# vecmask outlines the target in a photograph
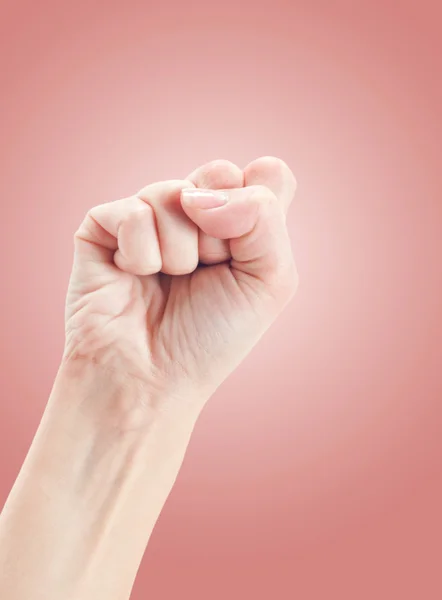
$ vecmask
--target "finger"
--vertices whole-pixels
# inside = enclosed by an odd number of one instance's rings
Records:
[[[76,260],[80,261],[92,271],[97,264],[114,263],[122,270],[137,275],[147,275],[161,271],[168,273],[179,273],[192,272],[198,264],[198,227],[184,214],[180,202],[180,193],[182,189],[193,185],[189,180],[173,180],[153,184],[142,189],[136,196],[97,206],[90,210],[75,236]]]
[[[156,230],[155,217],[152,208],[136,196],[96,206],[89,211],[75,236],[76,260],[81,262],[91,270],[95,265],[114,262],[121,270],[138,275],[148,275],[161,270],[161,254]]]
[[[162,270],[162,257],[158,238],[156,232],[155,216],[151,207],[145,204],[126,216],[121,222],[117,230],[118,238],[118,248],[114,256],[114,261],[117,267],[124,271],[140,276],[153,274]]]
[[[219,189],[225,189],[242,187],[244,182],[244,176],[242,170],[232,162],[225,160],[214,160],[194,170],[187,178],[198,188]],[[202,264],[214,264],[226,261],[231,259],[229,244],[226,240],[220,240],[209,236],[199,229],[199,259]]]
[[[274,193],[264,186],[250,186],[243,188],[219,191],[191,189],[182,191],[181,201],[186,214],[208,235],[229,241],[232,258],[231,267],[238,282],[245,282],[244,276],[250,276],[267,284],[276,292],[293,292],[296,284],[296,276],[289,238],[282,209]]]
[[[192,181],[195,186],[208,189],[231,188],[242,187],[244,178],[242,170],[235,164],[227,160],[218,159],[207,163],[194,170],[186,179]]]
[[[285,162],[278,158],[269,156],[265,156],[257,159],[248,164],[244,170],[244,186],[259,185],[264,185],[272,191],[281,203],[285,214],[287,212],[296,192],[297,182],[291,170]]]
[[[136,195],[154,210],[162,262],[161,272],[171,275],[178,275],[191,273],[195,270],[199,262],[198,247],[198,227],[186,215],[183,211],[180,200],[181,189],[194,186],[190,180],[171,180],[173,181],[154,183],[144,188]]]

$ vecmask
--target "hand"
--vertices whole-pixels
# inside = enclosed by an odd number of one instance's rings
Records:
[[[206,399],[248,353],[295,292],[297,280],[285,219],[285,213],[295,192],[295,180],[288,166],[278,159],[266,157],[251,162],[243,172],[232,164],[219,161],[198,169],[185,180],[172,180],[149,185],[133,196],[91,208],[75,235],[75,254],[66,307],[66,336],[65,361],[83,361],[144,384],[150,389],[160,389],[170,398],[195,396]]]

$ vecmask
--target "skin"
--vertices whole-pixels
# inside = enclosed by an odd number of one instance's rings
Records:
[[[296,292],[297,277],[284,218],[297,187],[293,175],[284,161],[265,156],[252,162],[243,170],[228,161],[216,161],[200,167],[184,179],[150,184],[133,196],[91,208],[75,235],[74,263],[66,301],[66,334],[65,349],[55,383],[35,439],[0,517],[0,597],[10,600],[121,600],[129,598],[139,565],[156,521],[178,474],[193,428],[206,401],[249,352]],[[210,190],[223,192],[219,198],[212,197]]]

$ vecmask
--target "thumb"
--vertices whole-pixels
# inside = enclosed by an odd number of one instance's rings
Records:
[[[244,281],[244,275],[259,279],[275,291],[286,292],[291,296],[297,286],[297,276],[284,214],[281,206],[273,192],[263,185],[253,185],[242,188],[223,190],[205,190],[194,188],[181,190],[181,201],[183,209],[187,215],[205,234],[218,239],[229,240],[231,256],[231,268],[237,280]]]

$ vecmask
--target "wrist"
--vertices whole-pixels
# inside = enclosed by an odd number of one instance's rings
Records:
[[[70,596],[75,588],[75,596],[85,598],[107,597],[111,592],[123,598],[131,586],[150,534],[178,474],[198,412],[190,409],[193,404],[186,398],[171,397],[167,392],[90,364],[75,362],[61,365],[42,421],[22,470],[1,517],[16,530],[26,530],[31,539],[39,541],[24,549],[11,538],[2,543],[9,548],[7,557],[0,557],[0,563],[14,564],[23,586],[21,597],[31,596],[25,575],[37,564],[44,583],[40,596],[50,599]],[[58,554],[52,553],[54,545],[64,549]]]
[[[86,359],[63,359],[57,374],[46,412],[59,411],[78,411],[89,424],[93,424],[101,430],[106,429],[119,438],[138,435],[141,439],[157,428],[171,427],[185,423],[194,425],[208,397],[209,393],[189,384],[179,388],[171,382],[165,383],[163,379],[153,377],[139,378],[127,373],[124,369],[112,369]]]
[[[41,477],[53,494],[63,492],[62,481],[71,495],[73,488],[80,489],[87,480],[91,490],[100,482],[97,488],[112,490],[112,494],[117,493],[121,485],[114,486],[115,482],[131,481],[142,487],[155,479],[155,474],[165,469],[173,474],[179,468],[192,432],[198,417],[198,413],[191,401],[184,398],[173,397],[165,390],[156,389],[140,381],[89,363],[70,362],[61,364],[54,383],[53,389],[30,453],[28,463]]]

